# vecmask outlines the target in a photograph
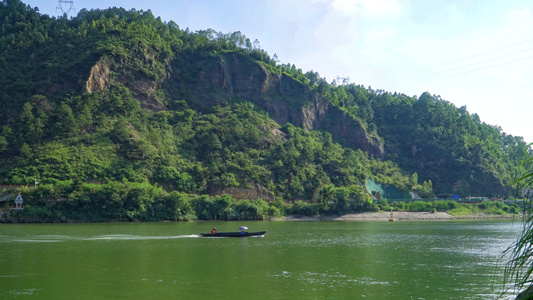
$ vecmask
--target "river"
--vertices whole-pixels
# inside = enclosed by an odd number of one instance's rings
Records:
[[[444,221],[370,222],[258,222],[235,222],[56,224],[0,224],[0,299],[462,299],[496,299],[501,288],[504,261],[500,255],[516,238],[521,229],[519,221]],[[247,225],[251,231],[267,230],[265,237],[231,238],[207,238],[198,236],[200,232],[209,232],[214,227],[221,231],[235,231],[241,225]]]

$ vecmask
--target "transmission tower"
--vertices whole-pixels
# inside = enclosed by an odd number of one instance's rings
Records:
[[[63,14],[67,14],[67,16],[70,11],[75,11],[74,2],[73,0],[58,0],[58,4],[56,8],[56,11],[61,10]]]

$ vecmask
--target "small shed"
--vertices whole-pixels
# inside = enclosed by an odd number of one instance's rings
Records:
[[[22,209],[23,199],[20,194],[21,193],[19,193],[15,200],[15,205],[16,207],[14,208],[18,209]]]

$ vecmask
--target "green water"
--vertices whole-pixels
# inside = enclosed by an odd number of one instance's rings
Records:
[[[521,228],[519,222],[502,221],[396,222],[266,222],[133,223],[79,224],[0,224],[0,299],[495,299],[501,287],[502,262],[499,255],[516,237]],[[249,226],[250,231],[268,230],[266,237],[230,238],[206,238],[197,236],[201,232],[209,232],[213,226],[223,231],[234,231],[241,225]]]

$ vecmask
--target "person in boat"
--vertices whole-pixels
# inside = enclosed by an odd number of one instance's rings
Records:
[[[213,228],[211,232],[211,234],[215,234],[217,230],[216,228]]]

